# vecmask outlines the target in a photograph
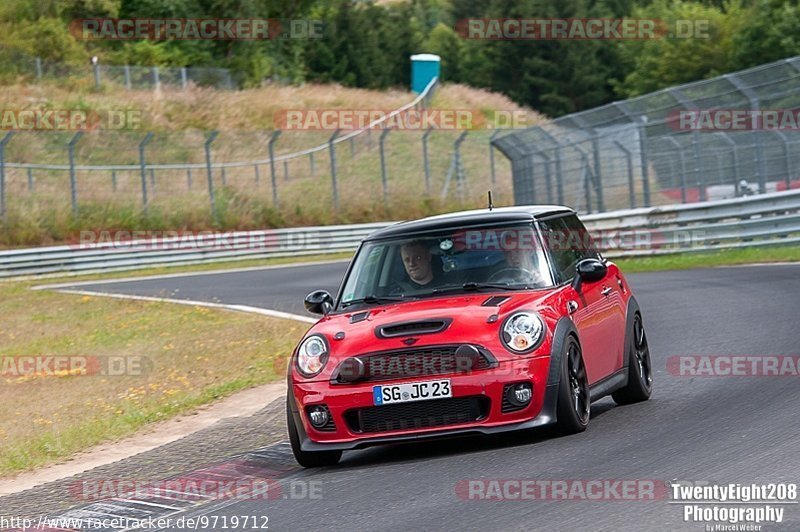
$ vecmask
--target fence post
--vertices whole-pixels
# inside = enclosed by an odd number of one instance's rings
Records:
[[[493,188],[496,183],[495,161],[494,156],[494,146],[492,142],[500,132],[499,130],[495,130],[490,136],[488,146],[489,150],[490,172],[491,184]]]
[[[222,185],[223,187],[227,185],[226,172],[226,168],[225,166],[221,166],[221,179]]]
[[[31,167],[27,167],[27,183],[29,193],[34,191],[34,181]]]
[[[281,130],[277,129],[271,135],[268,144],[270,163],[271,180],[273,201],[274,206],[277,208],[279,205],[277,189],[276,174],[275,168],[274,145],[278,138],[281,134]]]
[[[112,168],[111,172],[112,184],[112,191],[115,192],[117,191],[117,183],[116,170]]]
[[[695,182],[698,189],[699,201],[706,201],[706,192],[705,188],[700,150],[700,141],[699,132],[695,129],[692,133],[692,140],[694,156],[694,172]]]
[[[75,146],[84,133],[79,131],[73,136],[68,145],[69,168],[71,197],[72,212],[77,215],[78,204],[77,197],[77,180],[74,156]]]
[[[145,148],[154,136],[152,132],[148,132],[139,144],[139,153],[140,171],[141,185],[143,208],[145,213],[147,212],[148,206],[147,179],[146,170]]]
[[[288,163],[288,159],[285,159],[284,162],[284,180],[287,181],[289,180],[289,174]]]
[[[633,166],[632,155],[631,151],[624,146],[620,141],[614,139],[614,143],[625,155],[627,163],[628,180],[629,188],[629,201],[631,209],[636,207],[634,187]]]
[[[643,190],[643,202],[645,207],[651,207],[648,159],[647,154],[646,134],[645,123],[646,117],[640,117],[637,121],[637,127],[640,149],[640,159]]]
[[[99,90],[100,88],[101,83],[100,76],[99,63],[94,61],[93,66],[95,88]]]
[[[160,81],[159,70],[157,66],[153,66],[155,67],[152,67],[152,72],[154,88],[155,90],[159,90],[160,88]]]
[[[457,192],[459,196],[459,200],[463,201],[466,184],[465,180],[465,176],[462,163],[461,162],[460,148],[468,133],[468,131],[464,131],[457,139],[454,144],[454,149],[455,167],[457,188]]]
[[[37,80],[39,80],[43,77],[42,66],[42,61],[40,57],[36,57],[35,59],[35,63]]]
[[[758,170],[759,184],[759,193],[766,193],[766,162],[763,141],[763,135],[759,132],[755,132],[756,147],[754,161],[754,167]],[[760,111],[760,100],[757,94],[752,87],[746,84],[734,74],[725,74],[722,77],[731,84],[748,99],[752,111]]]
[[[384,205],[388,205],[388,184],[385,154],[385,140],[391,129],[387,128],[382,131],[379,140],[379,146],[381,173]]]
[[[334,141],[338,136],[341,130],[342,129],[336,129],[329,139],[328,143],[330,156],[331,170],[332,187],[334,206],[335,210],[339,210],[339,202],[337,180],[336,158]]]
[[[187,189],[190,190],[192,189],[192,172],[191,168],[187,168]]]
[[[545,181],[548,203],[553,204],[552,183],[552,177],[550,168],[551,166],[551,157],[540,151],[537,155],[538,155],[545,160],[544,166],[545,174]]]
[[[150,168],[150,178],[151,190],[152,194],[150,195],[154,195],[155,193],[156,180],[155,179],[155,172],[153,168]]]
[[[595,130],[592,142],[593,150],[594,174],[594,181],[596,189],[596,193],[599,212],[605,212],[602,180],[599,141],[598,133]]]
[[[130,66],[126,64],[123,69],[124,73],[124,80],[125,88],[129,90],[131,89],[131,83]]]
[[[259,168],[257,164],[255,165],[254,166],[254,173],[255,183],[257,187],[260,183],[260,179]]]
[[[687,200],[686,193],[686,183],[685,178],[686,170],[685,159],[683,154],[683,150],[680,144],[672,137],[661,137],[670,142],[677,148],[681,169],[680,174],[681,196],[681,202],[685,204]]]
[[[430,196],[430,169],[428,153],[428,139],[429,135],[433,132],[434,128],[430,126],[422,136],[423,154],[423,158],[425,178],[425,184],[426,194]]]
[[[563,183],[561,149],[561,145],[556,138],[545,129],[541,127],[537,129],[543,134],[555,145],[553,149],[555,160],[556,187],[558,202],[560,205],[564,205],[564,196]]]
[[[185,67],[181,67],[180,71],[181,79],[181,87],[184,91],[187,87],[187,72]]]
[[[713,135],[721,135],[722,139],[731,146],[732,150],[733,158],[734,182],[734,196],[739,198],[739,189],[740,175],[738,151],[738,146],[735,141],[730,138],[729,135],[724,132],[717,132]]]
[[[310,152],[309,154],[310,170],[311,177],[314,177],[315,173],[315,165],[314,152]]]
[[[213,178],[211,158],[211,145],[217,137],[219,133],[218,131],[212,131],[207,138],[204,145],[207,173],[207,180],[211,210],[214,221],[217,222],[217,215],[214,192]]]
[[[6,209],[5,184],[5,150],[6,146],[14,135],[14,132],[10,131],[3,138],[0,142],[0,217],[5,221],[7,216]]]
[[[787,191],[791,189],[791,166],[789,150],[788,144],[789,140],[785,134],[779,131],[775,130],[771,130],[771,132],[778,136],[782,141],[782,148],[784,159],[784,166],[786,174],[785,179],[786,189]]]

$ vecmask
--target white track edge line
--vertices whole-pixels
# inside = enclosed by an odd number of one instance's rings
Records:
[[[335,260],[291,263],[240,268],[224,269],[190,272],[184,272],[156,275],[148,275],[88,281],[69,282],[63,283],[39,285],[31,287],[32,290],[56,289],[77,286],[95,285],[119,283],[165,279],[209,275],[217,275],[229,273],[239,273],[284,268],[301,267],[349,262],[350,259],[337,259]]]
[[[269,317],[293,320],[305,323],[313,324],[318,321],[313,318],[295,314],[244,305],[232,305],[191,300],[186,300],[114,293],[83,290],[61,289],[57,292],[78,295],[106,297],[112,298],[153,302],[162,302],[227,310],[257,314]]]

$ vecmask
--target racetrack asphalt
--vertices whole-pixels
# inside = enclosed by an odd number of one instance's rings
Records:
[[[620,407],[607,398],[593,404],[592,420],[586,433],[558,438],[548,429],[490,438],[466,438],[374,448],[346,453],[338,467],[296,471],[290,478],[295,481],[320,481],[322,498],[234,501],[208,505],[195,512],[210,515],[267,515],[270,530],[444,530],[463,529],[522,530],[705,530],[704,523],[684,521],[684,506],[666,496],[653,501],[601,500],[468,500],[458,494],[455,487],[471,479],[578,480],[646,480],[725,484],[800,483],[800,385],[799,376],[723,377],[676,376],[667,371],[668,358],[683,355],[799,355],[800,320],[796,311],[800,289],[800,265],[768,265],[630,274],[628,278],[643,311],[654,366],[655,391],[650,402]],[[303,315],[303,295],[314,289],[337,290],[346,263],[77,286],[82,290],[199,300],[256,306]],[[800,530],[800,504],[772,505],[784,509],[783,523],[762,530]]]

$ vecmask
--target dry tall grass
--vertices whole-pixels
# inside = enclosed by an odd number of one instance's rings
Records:
[[[385,140],[388,200],[384,202],[379,151],[379,130],[336,145],[339,208],[334,210],[332,173],[329,150],[275,165],[278,205],[273,204],[270,165],[248,165],[211,173],[217,196],[218,219],[211,216],[207,170],[159,170],[147,175],[150,209],[143,212],[140,170],[81,172],[77,174],[78,217],[70,212],[69,175],[65,170],[34,170],[30,175],[22,169],[7,168],[8,221],[0,227],[0,246],[9,247],[45,244],[74,239],[81,229],[244,229],[401,219],[484,205],[486,190],[493,189],[499,204],[512,202],[510,166],[504,157],[495,151],[495,182],[490,178],[489,145],[494,110],[524,115],[527,126],[543,120],[536,112],[519,107],[502,95],[459,85],[443,85],[430,105],[437,109],[475,110],[477,129],[470,131],[461,148],[464,181],[459,184],[450,168],[454,141],[462,131],[440,130],[429,135],[430,180],[426,187],[421,131],[392,131]],[[395,109],[413,100],[414,94],[397,90],[381,92],[330,85],[275,86],[239,91],[217,91],[209,89],[146,91],[106,90],[98,93],[65,83],[58,86],[10,86],[0,93],[0,104],[5,109],[37,108],[89,110],[102,114],[112,110],[141,110],[139,130],[88,132],[77,145],[75,163],[89,165],[111,164],[139,165],[138,144],[147,130],[157,134],[145,150],[149,164],[205,163],[203,145],[207,130],[221,131],[213,146],[214,162],[265,160],[268,156],[267,144],[275,116],[288,109]],[[7,161],[53,164],[67,164],[67,145],[73,132],[23,132],[9,143],[5,156]],[[332,131],[284,131],[275,145],[278,156],[325,143]]]

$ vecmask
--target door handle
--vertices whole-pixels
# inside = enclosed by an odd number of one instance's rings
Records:
[[[602,289],[601,293],[602,295],[607,296],[612,292],[612,288],[610,287],[606,287]]]

